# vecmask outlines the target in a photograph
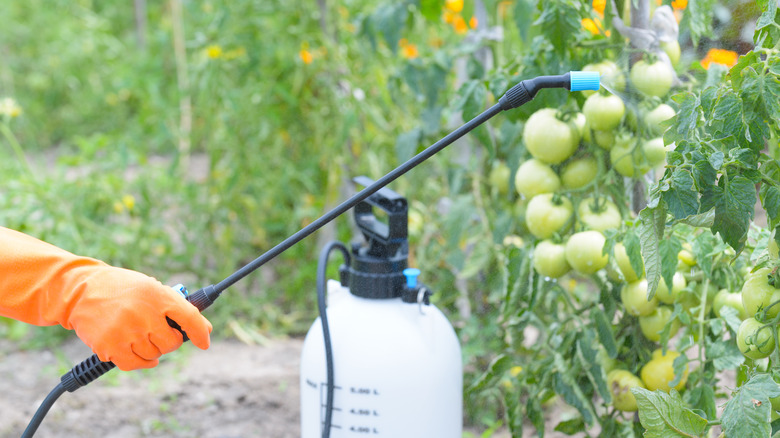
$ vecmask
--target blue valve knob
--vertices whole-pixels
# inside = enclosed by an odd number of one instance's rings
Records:
[[[412,289],[417,287],[417,277],[420,275],[421,271],[415,268],[408,268],[403,270],[403,274],[406,278],[406,283],[408,288]]]
[[[600,76],[599,72],[585,71],[572,71],[570,74],[570,91],[577,91],[590,90],[597,91],[600,87]]]

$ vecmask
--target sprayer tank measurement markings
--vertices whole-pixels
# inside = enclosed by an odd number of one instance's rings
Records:
[[[362,406],[348,409],[344,412],[354,417],[363,424],[356,424],[348,425],[348,431],[352,433],[361,435],[368,434],[378,435],[380,433],[376,427],[364,424],[367,421],[371,422],[371,419],[380,417],[379,411],[368,407]],[[376,388],[352,386],[349,389],[348,394],[353,397],[357,396],[364,400],[369,400],[362,396],[373,398],[381,396],[379,392]],[[324,427],[325,410],[326,408],[327,386],[327,382],[320,382],[319,386],[320,392],[320,428]],[[334,386],[334,399],[338,398],[337,394],[344,388],[338,386]],[[316,388],[317,384],[306,378],[306,384],[312,388]],[[341,412],[344,410],[334,405],[332,409],[334,412]],[[342,425],[331,424],[332,429],[342,429]]]

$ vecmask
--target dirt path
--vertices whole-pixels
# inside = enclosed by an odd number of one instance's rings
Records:
[[[203,352],[189,346],[182,352],[176,353],[154,370],[123,373],[115,370],[94,383],[73,393],[65,393],[50,412],[36,435],[43,438],[76,437],[192,437],[217,438],[262,437],[299,438],[299,420],[298,369],[301,340],[276,341],[264,347],[223,340],[214,343],[208,351]],[[88,357],[89,351],[77,340],[67,343],[57,355],[42,351],[8,352],[9,345],[4,345],[0,370],[0,380],[4,387],[0,396],[0,437],[19,437],[40,402],[56,383],[68,366]]]

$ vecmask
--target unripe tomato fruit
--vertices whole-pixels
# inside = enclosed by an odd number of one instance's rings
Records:
[[[677,351],[668,350],[664,356],[660,348],[654,352],[653,358],[648,363],[644,365],[640,371],[641,378],[647,389],[652,391],[659,390],[670,392],[671,388],[669,385],[675,378],[673,363],[676,357],[680,355]],[[685,369],[679,382],[674,388],[678,391],[682,390],[686,384],[689,371],[687,363]]]
[[[569,237],[565,247],[565,253],[566,259],[571,267],[576,271],[582,274],[592,274],[605,267],[609,260],[607,256],[602,254],[603,249],[606,239],[602,233],[590,230],[576,233]]]
[[[491,187],[497,191],[500,194],[504,195],[508,193],[510,180],[510,174],[511,172],[509,166],[503,160],[494,162],[488,177],[488,181]]]
[[[595,130],[608,131],[616,128],[620,123],[625,113],[625,106],[620,97],[613,95],[604,95],[597,93],[587,98],[582,109],[589,126]]]
[[[612,166],[620,175],[631,178],[638,178],[649,171],[650,167],[644,161],[641,151],[634,152],[635,145],[631,142],[617,142],[610,151],[610,159]]]
[[[651,314],[658,306],[658,301],[656,295],[650,300],[647,299],[647,282],[645,278],[628,284],[623,287],[621,291],[621,300],[628,313],[635,316],[646,316]]]
[[[528,203],[528,207],[526,213],[526,224],[530,232],[539,239],[546,239],[550,237],[555,233],[564,231],[571,224],[573,213],[573,207],[570,200],[565,197],[556,197],[554,201],[554,194],[542,194],[536,196]]]
[[[609,60],[605,60],[601,62],[587,65],[582,68],[583,71],[597,71],[600,75],[600,82],[612,89],[619,92],[623,92],[625,90],[626,82],[625,76],[614,62]],[[586,90],[581,92],[588,97],[597,91],[591,90]]]
[[[644,276],[644,269],[641,273],[637,273],[632,267],[625,246],[621,243],[616,243],[614,247],[614,254],[616,263],[625,281],[629,283],[636,281]]]
[[[583,157],[569,162],[565,165],[561,173],[561,179],[563,186],[570,189],[574,189],[582,187],[586,185],[590,182],[595,179],[598,174],[598,163],[594,157]]]
[[[632,412],[638,409],[637,403],[631,389],[636,387],[645,388],[644,384],[637,376],[626,370],[615,369],[607,374],[607,384],[612,397],[612,404],[617,410],[628,412]]]
[[[672,309],[667,306],[659,306],[651,313],[645,316],[641,316],[638,318],[641,330],[643,334],[649,341],[660,342],[661,338],[661,332],[666,324],[671,319]],[[677,319],[671,324],[669,338],[676,334],[680,327],[679,321]]]
[[[515,175],[515,187],[518,192],[526,198],[529,199],[539,194],[556,192],[560,187],[561,183],[558,175],[554,172],[550,166],[536,159],[529,159],[520,165]]]
[[[682,290],[687,286],[687,282],[684,276],[681,272],[676,272],[674,273],[671,290],[667,285],[665,280],[661,279],[658,284],[656,291],[656,296],[660,302],[668,304],[674,304],[677,300],[677,298]]]
[[[775,350],[774,332],[777,328],[769,327],[760,328],[765,325],[752,317],[745,320],[741,323],[737,333],[737,346],[744,356],[751,359],[761,359],[769,356]]]
[[[780,290],[769,284],[769,276],[772,271],[770,268],[760,268],[748,277],[743,285],[741,292],[742,300],[744,308],[748,315],[753,316],[758,312],[768,307],[766,314],[768,318],[774,318],[780,311],[780,303],[769,307],[772,303],[780,301]]]
[[[523,134],[523,140],[528,150],[534,158],[549,164],[558,164],[570,157],[577,149],[581,137],[580,128],[574,123],[568,123],[560,120],[556,117],[557,109],[545,108],[539,110],[530,116],[526,123]]]
[[[665,162],[666,153],[669,149],[664,144],[663,138],[658,137],[647,141],[643,143],[642,148],[646,159],[650,166],[653,167]]]
[[[674,78],[674,73],[668,64],[662,61],[657,61],[651,64],[641,59],[633,65],[630,71],[630,79],[633,85],[637,90],[646,95],[651,96],[663,97],[670,91]]]
[[[579,220],[585,225],[587,229],[599,231],[603,232],[609,229],[615,229],[619,228],[622,222],[622,218],[616,205],[611,201],[605,198],[600,199],[597,206],[595,198],[589,197],[580,202],[577,210]]]
[[[613,131],[593,131],[593,139],[597,146],[605,150],[611,150],[615,143],[615,136]]]
[[[721,317],[721,309],[725,306],[731,307],[738,311],[738,315],[741,320],[744,320],[751,316],[745,310],[742,300],[741,293],[738,292],[732,293],[725,289],[721,289],[715,296],[713,302],[713,311],[717,317]]]
[[[670,106],[664,103],[662,103],[650,111],[644,114],[644,124],[649,134],[655,136],[661,136],[666,128],[660,126],[661,123],[674,117],[676,114],[675,110]]]
[[[533,252],[533,266],[537,273],[544,276],[552,278],[558,278],[569,272],[571,268],[565,258],[565,246],[562,244],[557,244],[550,240],[545,240],[538,243]]]
[[[669,58],[671,62],[672,66],[676,66],[679,62],[681,54],[681,48],[679,43],[676,39],[672,41],[660,41],[660,48],[666,53]]]

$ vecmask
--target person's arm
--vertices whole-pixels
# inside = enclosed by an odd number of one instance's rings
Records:
[[[158,357],[179,348],[183,339],[181,333],[167,324],[166,316],[178,323],[194,344],[201,349],[209,348],[211,325],[196,309],[172,289],[152,278],[138,272],[110,266],[98,260],[78,256],[24,234],[0,227],[0,315],[37,325],[60,325],[75,332],[103,361],[111,361],[122,370],[155,367],[159,362]]]

